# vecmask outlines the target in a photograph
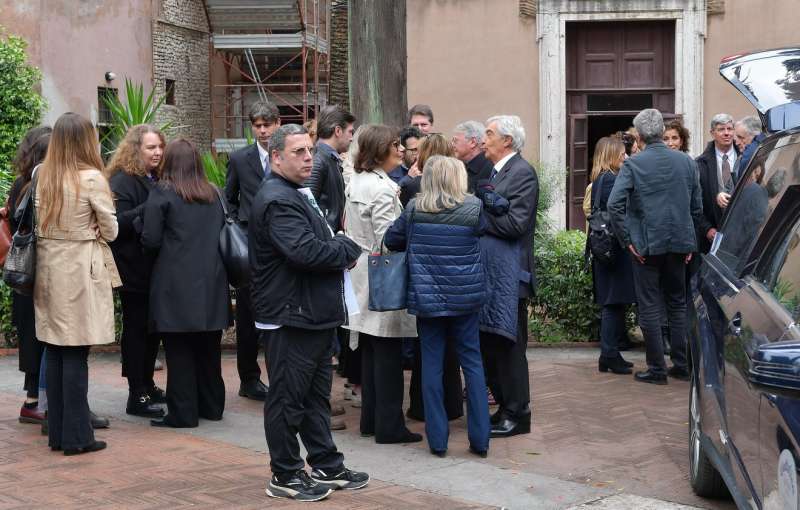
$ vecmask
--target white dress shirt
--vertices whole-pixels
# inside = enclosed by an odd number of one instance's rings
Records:
[[[517,152],[511,152],[511,153],[507,155],[497,162],[494,166],[494,170],[499,173],[503,167],[513,156],[517,154]]]

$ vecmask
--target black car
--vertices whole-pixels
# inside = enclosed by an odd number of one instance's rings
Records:
[[[693,288],[689,335],[693,369],[690,394],[690,481],[695,492],[702,496],[722,496],[728,491],[739,508],[798,509],[798,467],[800,463],[800,204],[800,114],[800,49],[782,49],[724,59],[719,70],[757,109],[769,136],[763,141],[739,180],[711,252],[705,256]]]

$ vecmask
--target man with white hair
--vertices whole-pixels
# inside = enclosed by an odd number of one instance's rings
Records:
[[[616,179],[607,204],[613,229],[623,248],[629,251],[631,255],[639,313],[639,323],[645,338],[647,370],[634,373],[637,381],[655,384],[667,384],[667,375],[683,380],[689,379],[686,355],[686,267],[696,249],[696,226],[702,219],[702,201],[695,162],[685,153],[669,149],[662,141],[664,125],[661,113],[654,109],[644,109],[634,119],[634,125],[646,146],[644,150],[625,161]],[[666,305],[670,333],[672,368],[666,370],[662,339],[662,304]]]
[[[533,257],[533,235],[535,228],[538,199],[538,178],[534,169],[519,153],[525,143],[525,131],[518,116],[498,115],[487,120],[484,147],[486,157],[493,165],[488,185],[479,186],[476,194],[490,210],[497,194],[509,201],[509,208],[502,213],[487,215],[487,226],[481,242],[483,255],[486,265],[489,299],[481,311],[481,349],[490,389],[500,407],[491,418],[491,437],[506,437],[530,432],[531,417],[528,363],[526,358],[527,338],[527,299],[536,293],[536,281]]]
[[[482,123],[471,120],[459,124],[454,128],[451,143],[453,147],[455,156],[465,164],[468,176],[468,190],[471,194],[476,192],[478,182],[490,179],[493,164],[484,156],[483,147],[485,128]]]
[[[734,137],[735,143],[741,155],[737,160],[734,170],[734,180],[737,182],[742,173],[746,170],[750,160],[762,141],[767,137],[763,130],[761,120],[756,115],[750,115],[743,118],[736,122],[734,129]],[[727,200],[725,206],[727,206]]]
[[[710,125],[710,133],[712,137],[705,150],[696,160],[702,194],[704,220],[698,228],[697,236],[700,243],[698,250],[702,253],[707,253],[721,223],[723,210],[717,202],[717,198],[720,192],[731,193],[735,183],[734,169],[738,158],[737,146],[733,143],[734,137],[734,121],[730,114],[720,113],[713,116]]]

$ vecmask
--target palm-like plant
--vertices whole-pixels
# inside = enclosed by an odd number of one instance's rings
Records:
[[[167,96],[163,96],[155,101],[154,89],[145,97],[143,84],[136,84],[126,77],[125,82],[125,93],[126,101],[122,102],[115,94],[107,94],[103,97],[103,101],[110,113],[110,127],[101,140],[101,144],[105,147],[112,147],[111,153],[131,127],[140,124],[150,124],[154,122],[157,113]],[[171,128],[171,123],[167,122],[157,127],[163,132]]]
[[[227,163],[227,157],[223,155],[215,156],[212,152],[208,151],[201,154],[201,159],[208,181],[220,188],[224,188],[226,179]]]

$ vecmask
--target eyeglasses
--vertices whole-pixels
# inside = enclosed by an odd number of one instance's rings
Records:
[[[289,151],[293,156],[298,157],[302,157],[304,156],[306,152],[313,157],[316,151],[316,147],[302,147]]]

